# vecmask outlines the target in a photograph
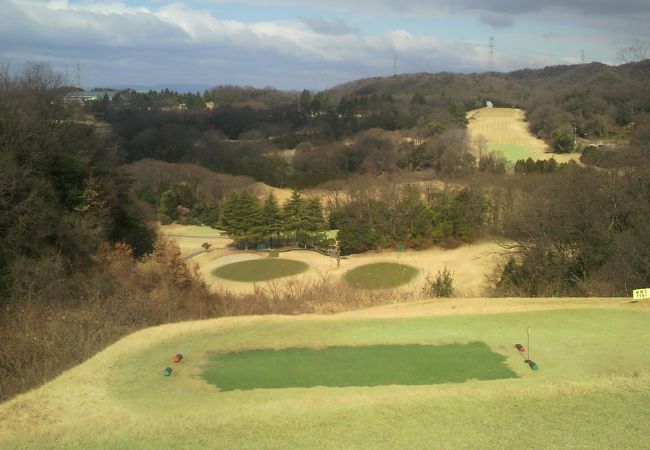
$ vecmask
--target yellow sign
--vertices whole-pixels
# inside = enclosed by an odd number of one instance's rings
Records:
[[[633,299],[636,300],[645,299],[650,298],[650,288],[646,288],[642,289],[639,289],[633,290]]]

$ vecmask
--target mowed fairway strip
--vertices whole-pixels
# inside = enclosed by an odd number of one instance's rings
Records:
[[[488,152],[497,152],[513,163],[520,159],[526,159],[530,157],[534,159],[548,159],[553,158],[560,162],[566,162],[570,160],[579,160],[579,154],[554,154],[543,140],[536,137],[528,130],[524,111],[512,108],[484,108],[468,112],[467,117],[469,121],[468,130],[473,141],[482,135],[486,140]]]
[[[629,300],[456,299],[399,305],[379,309],[380,317],[373,317],[373,309],[333,316],[269,316],[230,318],[173,324],[146,329],[127,337],[44,386],[0,405],[0,448],[66,449],[103,448],[432,448],[646,448],[650,427],[650,377],[648,358],[650,308],[645,304],[628,304]],[[500,364],[518,377],[512,378],[419,385],[389,384],[371,386],[273,388],[223,391],[202,379],[213,355],[293,349],[423,347],[467,346],[479,342],[502,359]],[[531,357],[541,369],[532,372],[513,345],[526,342],[526,328],[531,327]],[[403,364],[393,351],[381,357]],[[179,365],[170,361],[177,352],[185,356]],[[161,376],[165,366],[174,368],[171,377]],[[449,358],[447,367],[464,364]],[[322,372],[337,369],[321,365]],[[419,316],[407,317],[414,310]],[[436,371],[435,366],[421,372]]]
[[[418,269],[405,264],[386,262],[380,262],[359,266],[347,272],[344,277],[347,282],[354,287],[364,289],[380,289],[395,288],[408,283],[416,277],[419,273]]]
[[[308,270],[309,266],[304,262],[286,259],[272,258],[261,259],[242,261],[226,265],[218,268],[213,271],[213,275],[227,280],[241,282],[257,282],[270,280],[299,274]]]

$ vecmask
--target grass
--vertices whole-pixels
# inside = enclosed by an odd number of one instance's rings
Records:
[[[451,301],[458,308],[444,313],[446,302],[391,306],[395,317],[373,318],[359,315],[282,317],[274,316],[233,318],[167,325],[144,330],[128,337],[42,387],[0,405],[0,448],[48,449],[119,448],[431,448],[646,448],[650,427],[650,373],[647,369],[650,309],[628,304],[603,307],[593,299],[564,310],[562,299],[542,311],[460,314],[466,304],[499,305],[500,299]],[[441,346],[453,343],[465,344],[483,341],[519,378],[426,385],[396,385],[238,390],[221,392],[200,377],[211,354],[292,348],[416,345]],[[526,327],[532,327],[531,357],[540,365],[540,371],[531,371],[512,345],[526,340]],[[186,357],[169,378],[161,376],[164,366],[172,366],[171,359],[179,351]],[[538,304],[536,298],[516,301],[521,308]],[[399,317],[415,312],[429,316]]]
[[[189,225],[191,226],[183,226],[182,228],[169,230],[170,229],[164,229],[162,234],[167,234],[173,236],[180,234],[185,237],[213,238],[219,238],[224,236],[224,231],[205,226]]]
[[[398,385],[428,385],[442,383],[458,383],[469,379],[486,380],[513,378],[517,376],[511,369],[504,365],[505,357],[495,353],[484,343],[475,342],[466,344],[428,345],[384,345],[353,347],[301,348],[291,348],[279,350],[256,350],[212,355],[202,377],[209,383],[215,385],[222,391],[300,387],[328,386],[332,387]]]
[[[351,285],[357,288],[366,289],[379,289],[394,288],[408,283],[414,279],[419,273],[418,269],[408,265],[396,263],[383,262],[363,265],[355,268],[349,271],[344,275],[344,279]]]
[[[264,259],[242,261],[225,265],[214,270],[212,274],[220,278],[241,282],[256,282],[263,281],[300,274],[308,270],[310,266],[304,262],[287,259],[268,258]]]
[[[487,145],[488,151],[501,153],[506,159],[512,162],[516,162],[517,160],[526,159],[532,156],[529,150],[526,146],[519,144],[503,144],[491,143]]]

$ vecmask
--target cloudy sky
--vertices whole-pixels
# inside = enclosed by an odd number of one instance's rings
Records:
[[[230,84],[275,87],[285,89],[324,88],[362,77],[392,75],[396,66],[399,73],[426,71],[482,72],[491,67],[500,71],[567,63],[579,63],[584,51],[584,60],[617,63],[616,50],[637,41],[650,44],[650,2],[646,0],[376,0],[313,0],[309,2],[294,0],[197,0],[177,1],[155,0],[0,0],[0,62],[16,68],[29,61],[46,61],[75,81],[79,75],[85,87],[125,84],[148,85],[171,83]],[[490,35],[494,37],[494,52],[491,58],[488,45]]]

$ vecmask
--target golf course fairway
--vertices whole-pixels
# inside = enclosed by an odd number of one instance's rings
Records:
[[[143,330],[127,337],[41,387],[0,404],[0,448],[60,449],[104,448],[422,448],[645,448],[650,434],[650,374],[648,367],[650,308],[644,303],[633,304],[627,299],[451,299],[400,304],[335,315],[267,316],[228,318],[172,324]],[[223,390],[203,379],[212,357],[256,351],[282,351],[288,349],[391,349],[379,359],[394,359],[400,367],[399,345],[414,349],[474,346],[484,355],[494,354],[512,378],[457,380],[408,385],[394,378],[373,386],[316,387],[276,387]],[[540,370],[532,371],[514,345],[523,343]],[[463,362],[450,358],[443,363],[447,369]],[[289,366],[273,369],[291,378]],[[177,353],[185,355],[180,365],[171,363]],[[165,377],[161,374],[166,366],[173,367],[172,376]],[[530,349],[527,342],[527,328],[531,329]],[[327,372],[327,364],[318,368]]]

